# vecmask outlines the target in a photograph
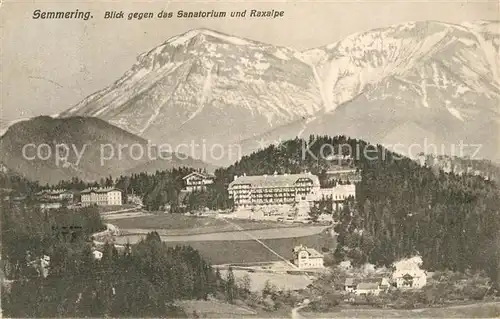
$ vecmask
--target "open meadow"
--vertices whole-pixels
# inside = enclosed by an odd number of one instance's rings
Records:
[[[238,220],[234,219],[228,221],[222,218],[193,216],[187,216],[180,214],[161,214],[153,215],[152,214],[139,216],[124,216],[120,218],[113,218],[113,224],[117,226],[125,232],[129,234],[140,233],[146,233],[155,230],[164,234],[177,235],[182,235],[229,231],[235,231],[241,228],[250,230],[255,229],[284,228],[302,226],[299,224],[290,224],[271,221]]]
[[[270,221],[233,220],[226,220],[221,218],[188,216],[177,214],[164,214],[118,219],[110,221],[120,229],[121,236],[116,237],[116,244],[134,243],[138,241],[151,231],[157,231],[163,241],[172,246],[181,245],[189,245],[196,249],[213,264],[279,261],[282,260],[262,244],[263,243],[280,255],[286,258],[292,258],[292,250],[294,246],[302,244],[320,251],[324,249],[331,249],[335,247],[336,241],[326,229],[326,226],[317,226],[298,224],[288,224]],[[255,239],[261,240],[261,244]]]
[[[223,240],[201,241],[167,241],[164,236],[162,239],[169,245],[173,247],[179,245],[187,245],[191,246],[197,250],[212,264],[242,263],[257,262],[280,261],[281,259],[257,241],[252,239],[242,240]],[[334,249],[335,245],[335,239],[331,237],[328,232],[320,232],[307,236],[299,236],[295,237],[293,231],[298,230],[294,228],[287,230],[291,232],[284,238],[261,239],[261,241],[281,256],[290,259],[292,258],[292,250],[294,246],[301,244],[314,248],[320,251],[324,248]],[[131,237],[117,237],[116,242],[120,244],[125,244]],[[223,233],[217,235],[222,237]],[[132,243],[132,239],[128,242]]]

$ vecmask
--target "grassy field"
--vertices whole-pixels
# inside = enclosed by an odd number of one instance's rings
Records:
[[[326,228],[323,226],[308,226],[288,228],[278,228],[239,230],[235,230],[229,225],[221,229],[212,227],[187,229],[159,229],[157,231],[163,241],[170,242],[194,242],[198,241],[202,242],[217,241],[241,241],[252,240],[256,238],[261,239],[268,239],[311,236],[320,232]],[[126,242],[135,243],[152,231],[149,229],[127,229],[121,231],[121,236],[117,238],[117,242]]]
[[[241,263],[256,262],[280,261],[281,259],[255,240],[221,240],[199,241],[164,241],[170,246],[174,247],[178,245],[188,245],[200,251],[201,254],[213,264]],[[327,231],[314,235],[283,238],[265,239],[260,240],[284,258],[292,258],[292,249],[296,246],[302,244],[315,249],[321,252],[323,247],[330,248],[334,248],[336,243],[334,237],[333,239]],[[130,236],[116,237],[116,243],[120,244],[124,244],[128,242],[132,244],[145,235],[134,235]],[[276,229],[272,229],[269,231],[276,231]]]
[[[155,215],[135,217],[131,218],[116,219],[112,222],[121,229],[185,229],[196,228],[219,227],[223,228],[229,224],[224,220],[219,218],[207,217],[187,216],[180,214],[162,214],[160,215]],[[277,222],[269,221],[234,220],[230,221],[246,229],[261,229],[281,227],[293,227],[298,225],[296,224],[286,224]],[[235,230],[237,229],[233,226],[231,230]]]
[[[310,278],[302,275],[297,275],[278,273],[250,272],[243,270],[233,270],[234,278],[242,278],[247,275],[250,280],[250,290],[256,292],[261,292],[265,287],[267,281],[280,289],[287,290],[295,290],[304,289],[310,284],[314,281]],[[221,274],[223,277],[227,275],[227,270],[220,270]]]
[[[323,247],[330,248],[335,247],[335,240],[326,232],[310,235],[318,231],[309,230],[310,226],[298,224],[289,224],[267,221],[233,220],[229,224],[226,220],[209,217],[195,217],[180,215],[165,214],[113,220],[112,224],[118,226],[123,234],[143,234],[136,236],[125,236],[117,238],[117,243],[133,243],[149,231],[157,230],[169,246],[189,245],[196,249],[213,264],[279,261],[278,257],[258,242],[249,238],[247,234],[240,232],[235,232],[239,227],[250,230],[252,234],[263,233],[263,238],[286,236],[290,238],[261,239],[263,242],[285,258],[292,258],[292,250],[295,245],[303,244],[321,251]],[[202,235],[205,234],[211,234],[221,240],[197,240],[183,241],[181,235]],[[170,241],[164,235],[176,236],[175,241]],[[204,238],[203,235],[195,238]]]
[[[216,241],[194,242],[167,242],[169,246],[184,245],[189,245],[196,249],[212,264],[242,263],[253,262],[257,262],[280,261],[281,259],[255,240],[247,240],[245,241]],[[292,250],[294,246],[301,244],[314,248],[321,252],[322,247],[335,248],[335,240],[325,233],[315,235],[302,237],[296,237],[273,239],[265,239],[261,241],[282,256],[288,259],[293,258]]]
[[[110,222],[118,227],[122,232],[122,234],[144,234],[154,230],[158,231],[162,235],[178,236],[181,235],[195,235],[222,232],[238,231],[240,227],[246,230],[252,230],[276,228],[288,228],[304,226],[300,224],[288,224],[270,221],[233,220],[228,222],[223,219],[208,217],[200,217],[188,216],[177,214],[163,214],[161,215],[140,216],[128,218],[113,218]]]
[[[327,313],[299,312],[303,317],[310,318],[500,318],[500,302],[496,302],[492,303],[483,303],[437,308],[430,308],[410,310],[376,309],[368,309],[348,308],[340,309],[336,312]]]

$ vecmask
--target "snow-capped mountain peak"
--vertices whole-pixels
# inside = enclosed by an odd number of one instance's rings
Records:
[[[176,144],[194,140],[203,140],[219,144],[247,141],[262,134],[284,134],[283,139],[309,133],[347,134],[383,143],[385,136],[411,135],[416,132],[430,132],[448,141],[454,134],[458,136],[498,122],[500,93],[500,35],[498,22],[486,21],[458,24],[453,24],[434,21],[416,21],[357,33],[331,44],[302,52],[238,37],[207,29],[195,29],[169,39],[151,50],[140,55],[136,64],[116,82],[103,90],[88,97],[77,105],[65,112],[60,116],[80,115],[97,116],[125,129],[154,141],[172,141]],[[446,132],[438,131],[446,126]]]
[[[244,39],[232,36],[216,31],[203,28],[199,29],[194,29],[187,32],[178,36],[176,36],[168,40],[166,43],[173,46],[183,45],[187,44],[195,38],[203,38],[210,37],[215,38],[222,41],[236,45],[249,45],[253,43]]]

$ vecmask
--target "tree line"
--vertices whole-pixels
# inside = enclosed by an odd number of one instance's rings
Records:
[[[34,206],[20,205],[2,201],[2,271],[7,281],[2,288],[2,304],[3,314],[9,317],[171,317],[185,317],[184,311],[175,306],[175,300],[192,299],[207,299],[210,295],[219,296],[230,302],[238,295],[238,288],[231,272],[226,278],[222,278],[198,252],[189,246],[168,247],[156,232],[151,233],[135,245],[125,245],[124,250],[107,242],[101,250],[102,258],[97,260],[92,253],[96,248],[90,238],[92,233],[102,230],[104,226],[95,208],[72,210],[64,208],[45,213]],[[48,275],[38,272],[33,262],[49,255]]]

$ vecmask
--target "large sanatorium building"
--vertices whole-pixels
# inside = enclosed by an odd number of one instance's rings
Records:
[[[350,196],[355,197],[355,185],[340,185],[330,188],[320,188],[319,177],[310,173],[294,174],[284,174],[280,175],[276,173],[272,175],[242,176],[235,176],[234,180],[229,184],[228,189],[229,194],[233,199],[235,208],[249,208],[258,206],[277,205],[292,205],[300,202],[307,201],[311,202],[319,200],[323,198],[330,198],[336,201],[342,201]]]

